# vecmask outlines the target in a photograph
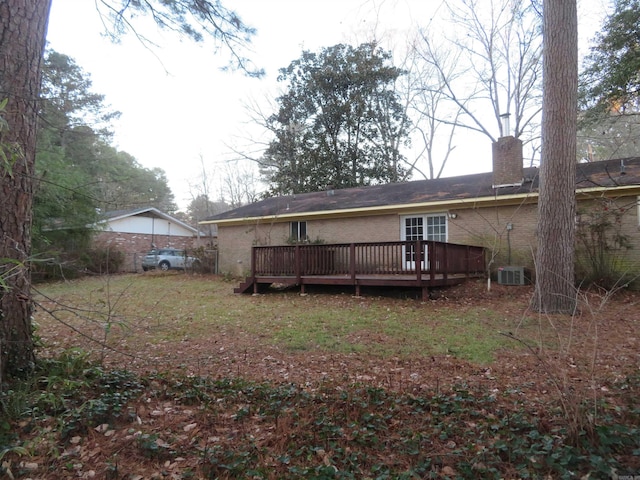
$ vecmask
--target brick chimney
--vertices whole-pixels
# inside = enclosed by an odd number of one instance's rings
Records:
[[[519,186],[523,184],[523,154],[522,141],[512,136],[500,137],[492,146],[493,162],[493,188],[512,186]]]

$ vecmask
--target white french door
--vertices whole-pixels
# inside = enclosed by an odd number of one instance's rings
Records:
[[[413,242],[420,240],[429,240],[446,242],[447,238],[447,218],[445,214],[438,214],[434,215],[426,215],[406,216],[401,218],[401,240]],[[416,252],[415,245],[408,245],[403,248],[404,263],[407,270],[416,270]],[[420,269],[423,270],[429,269],[428,249],[425,244],[421,255],[421,262]]]

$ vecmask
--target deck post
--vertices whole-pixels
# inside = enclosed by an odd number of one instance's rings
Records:
[[[422,265],[423,257],[422,253],[423,241],[421,240],[416,240],[415,247],[414,258],[414,262],[416,273],[417,285],[420,286],[422,285]]]
[[[251,252],[251,278],[253,286],[253,293],[256,294],[258,293],[258,285],[256,281],[256,257],[257,255],[255,246],[253,246]]]
[[[350,275],[351,279],[354,284],[356,283],[356,250],[355,243],[351,243],[349,247],[349,265]]]
[[[449,254],[448,243],[444,243],[444,257],[443,264],[444,262],[443,269],[443,278],[446,285],[446,283],[448,278],[448,274],[449,268],[448,270],[449,260]]]
[[[436,268],[437,262],[435,245],[435,241],[428,241],[428,255],[429,263],[430,279],[432,283],[436,276]]]
[[[294,264],[296,280],[296,283],[300,284],[301,282],[301,269],[302,265],[300,251],[300,245],[296,243],[294,250]]]
[[[466,272],[466,277],[469,278],[470,278],[470,261],[471,257],[470,252],[470,246],[467,245],[465,250],[466,256],[465,260]]]
[[[257,247],[253,246],[251,252],[251,264],[250,266],[251,270],[251,274],[252,280],[256,281],[255,280],[256,274],[256,248]]]
[[[423,286],[422,289],[422,301],[425,302],[429,300],[429,289],[427,286]]]

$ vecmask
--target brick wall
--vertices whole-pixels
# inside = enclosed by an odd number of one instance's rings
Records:
[[[457,218],[448,220],[449,242],[486,246],[494,260],[493,267],[510,264],[534,269],[534,261],[537,244],[537,203],[524,203],[520,205],[478,209],[463,209],[450,211],[457,214]],[[637,199],[634,195],[613,200],[614,204],[623,212],[620,219],[619,232],[628,238],[632,245],[631,249],[620,252],[629,270],[640,270],[640,232]],[[602,199],[598,200],[579,200],[577,206],[578,213],[591,211],[595,208],[602,208]],[[576,256],[584,253],[577,247]],[[511,224],[511,231],[506,227]]]
[[[290,235],[290,223],[286,221],[261,224],[234,226],[219,226],[218,233],[219,257],[220,272],[240,277],[245,276],[250,272],[251,266],[250,252],[253,245],[285,245]],[[381,215],[307,221],[307,234],[311,242],[320,241],[327,243],[343,243],[371,241],[396,241],[400,239],[400,221],[397,214]]]
[[[511,136],[507,136],[499,139],[492,144],[493,174],[493,185],[511,185],[521,183],[523,179],[523,164],[522,141]]]
[[[449,236],[449,242],[483,246],[489,250],[487,261],[493,260],[492,268],[507,265],[513,265],[533,267],[533,256],[536,246],[537,204],[526,204],[478,209],[469,208],[450,211],[456,214],[456,218],[448,220]]]
[[[99,232],[94,238],[94,246],[104,248],[113,248],[125,254],[125,260],[121,270],[122,272],[137,272],[142,271],[140,266],[142,258],[152,247],[152,237],[158,248],[171,247],[183,249],[188,251],[192,250],[200,245],[206,244],[206,239],[201,239],[199,244],[198,239],[194,237],[164,236],[139,234],[112,232]]]
[[[493,270],[500,266],[511,265],[523,266],[533,269],[537,238],[537,205],[533,197],[518,205],[482,208],[465,208],[449,209],[446,213],[452,214],[447,221],[448,242],[483,246],[488,249]],[[289,222],[274,222],[267,224],[257,224],[237,226],[221,226],[218,233],[220,273],[228,273],[238,277],[247,275],[250,271],[250,254],[252,245],[284,245],[289,237]],[[401,237],[400,215],[395,214],[380,215],[307,221],[307,231],[310,241],[322,240],[326,243],[343,243],[373,241],[398,241]],[[629,265],[640,266],[640,241],[638,211],[636,204],[637,198],[633,196],[618,200],[619,205],[627,205],[622,221],[622,233],[628,236],[635,246],[625,254]],[[579,209],[592,208],[587,202],[579,202]],[[441,211],[417,213],[445,213]]]
[[[335,243],[366,242],[398,241],[400,238],[400,225],[398,215],[389,214],[388,215],[365,216],[354,218],[343,218],[323,220],[312,220],[307,223],[307,231],[310,241],[321,240],[327,243]]]

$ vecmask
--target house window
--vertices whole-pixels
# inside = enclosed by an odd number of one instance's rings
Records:
[[[433,215],[407,216],[402,218],[402,225],[401,240],[406,241],[423,240],[447,242],[447,219],[446,214],[437,214]]]
[[[443,242],[447,242],[447,228],[446,215],[433,215],[427,217],[427,232],[426,239],[431,240]]]
[[[404,236],[403,240],[409,241],[422,240],[424,237],[424,217],[409,217],[405,218],[404,227]]]
[[[297,221],[291,222],[290,237],[290,241],[295,242],[302,242],[308,240],[307,233],[307,221]]]

